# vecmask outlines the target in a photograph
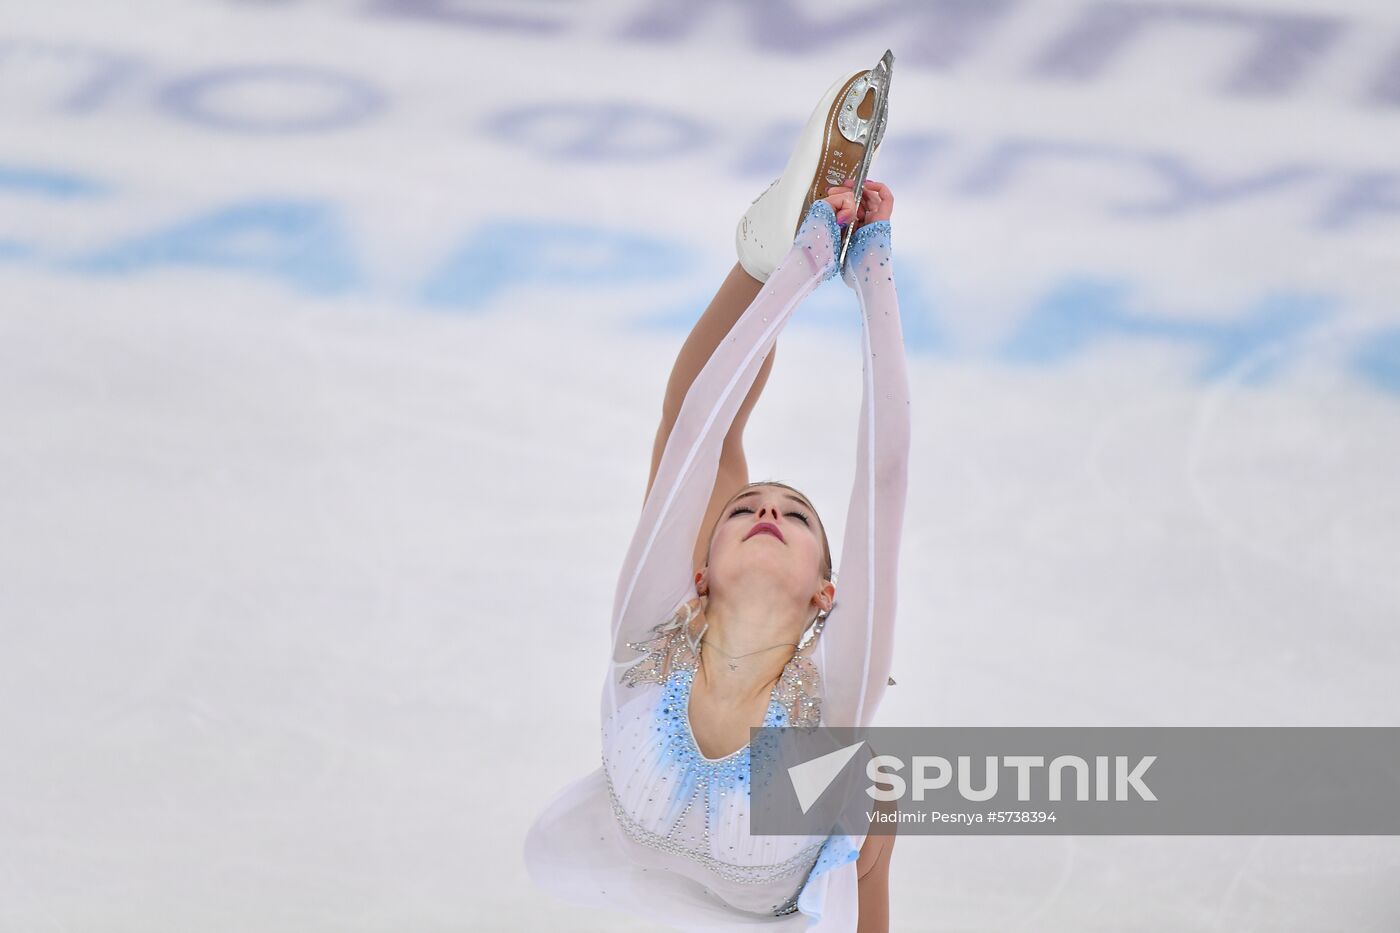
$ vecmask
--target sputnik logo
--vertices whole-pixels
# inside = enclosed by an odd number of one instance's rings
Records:
[[[789,776],[803,813],[807,813],[864,743],[864,740],[788,768]]]

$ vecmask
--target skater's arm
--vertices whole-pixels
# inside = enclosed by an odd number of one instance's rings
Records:
[[[881,836],[868,835],[858,866],[858,923],[856,933],[889,933],[890,928],[889,905],[889,869],[895,835]],[[873,840],[875,854],[868,867],[862,866],[866,859],[866,849],[871,846]]]
[[[664,450],[685,398],[695,378],[743,312],[757,295],[762,286],[736,263],[681,347],[667,384],[660,422],[655,437],[646,493],[650,494]],[[766,357],[753,384],[741,404],[722,443],[716,480],[694,548],[692,569],[697,570],[703,565],[706,541],[703,531],[711,527],[724,504],[748,482],[748,467],[743,448],[743,430],[772,369],[776,348],[775,344]]]
[[[850,498],[837,581],[836,601],[815,654],[824,677],[826,694],[824,721],[832,725],[867,725],[887,685],[892,657],[899,549],[906,501],[911,430],[910,391],[890,244],[890,221],[881,219],[858,229],[849,248],[843,280],[857,292],[863,321],[863,396],[858,432],[855,477]]]
[[[715,490],[724,442],[780,332],[797,305],[833,271],[836,229],[830,205],[819,201],[802,226],[792,249],[718,344],[690,385],[669,432],[618,580],[612,615],[612,662],[605,702],[616,706],[618,677],[639,655],[626,643],[644,640],[652,627],[665,621],[678,606],[695,596],[693,565],[696,542]]]
[[[893,831],[889,833],[867,833],[856,864],[858,884],[858,923],[856,933],[888,933],[890,928],[889,909],[889,869],[896,836]],[[884,825],[897,826],[897,804],[893,801],[877,801],[874,806],[892,822]]]
[[[758,294],[763,286],[736,263],[682,346],[668,380],[660,422],[653,445],[652,460],[646,489],[649,496],[669,436],[684,400],[696,376],[731,329],[734,323]],[[757,377],[740,407],[723,441],[715,485],[695,544],[692,564],[695,571],[704,565],[707,541],[704,532],[713,527],[721,509],[749,480],[748,466],[743,447],[743,432],[752,411],[769,377],[776,353],[776,342],[767,355]],[[825,199],[833,208],[838,223],[849,222],[854,199],[848,205],[839,195],[848,188],[831,186]]]

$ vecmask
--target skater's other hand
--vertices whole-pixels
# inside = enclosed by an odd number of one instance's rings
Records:
[[[836,215],[838,224],[843,225],[850,222],[853,214],[857,226],[891,219],[894,203],[893,195],[888,186],[868,178],[864,183],[860,205],[856,205],[853,189],[853,179],[848,178],[839,186],[831,186],[825,199],[832,207]]]

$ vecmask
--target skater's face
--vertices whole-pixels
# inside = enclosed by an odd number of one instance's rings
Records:
[[[719,514],[710,542],[708,576],[711,586],[759,579],[770,588],[774,583],[798,599],[817,591],[830,575],[830,555],[825,531],[815,510],[801,493],[782,485],[765,484],[747,487],[732,497]]]

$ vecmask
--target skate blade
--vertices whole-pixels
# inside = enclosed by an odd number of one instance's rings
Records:
[[[853,180],[853,192],[858,210],[863,194],[863,188],[876,151],[882,140],[888,114],[888,98],[891,81],[894,58],[892,51],[887,49],[881,59],[871,71],[869,84],[876,96],[868,131],[869,135]],[[838,258],[838,267],[844,272],[847,253],[856,224],[854,216],[843,231]]]

